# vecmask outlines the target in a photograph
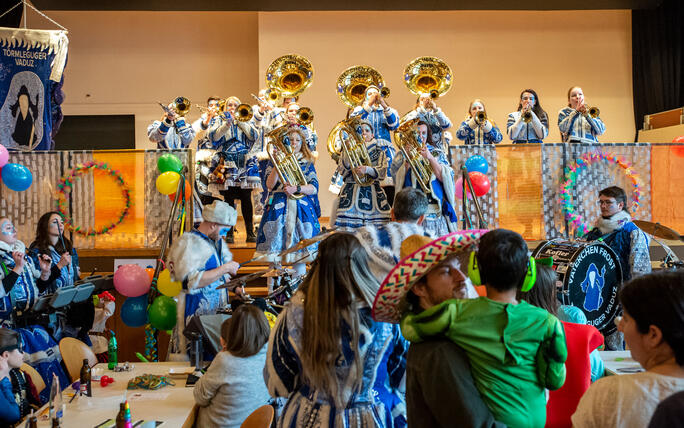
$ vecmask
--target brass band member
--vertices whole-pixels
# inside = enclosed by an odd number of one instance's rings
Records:
[[[585,103],[584,95],[581,87],[573,86],[568,91],[568,106],[560,110],[558,116],[558,124],[563,142],[598,143],[597,136],[602,135],[605,131],[605,126],[599,116],[600,110],[595,107],[588,107]]]
[[[517,111],[513,112],[508,115],[507,126],[507,132],[510,139],[515,143],[542,143],[544,138],[548,135],[548,116],[541,106],[537,93],[532,89],[524,89],[521,94]]]
[[[493,122],[489,120],[487,114],[483,101],[479,99],[475,99],[470,103],[468,111],[468,115],[459,128],[457,132],[457,137],[467,145],[478,144],[495,144],[501,142],[503,137],[498,127]]]

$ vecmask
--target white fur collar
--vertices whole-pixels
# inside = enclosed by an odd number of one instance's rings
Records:
[[[626,211],[622,210],[615,214],[608,219],[601,217],[597,220],[596,225],[603,234],[607,234],[612,232],[623,227],[625,223],[631,221],[631,217]]]
[[[10,245],[3,241],[0,241],[0,251],[3,251],[9,253],[16,251],[18,252],[25,253],[26,249],[25,245],[22,241],[18,240],[12,245]]]

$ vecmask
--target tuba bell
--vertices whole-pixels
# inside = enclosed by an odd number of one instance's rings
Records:
[[[452,84],[452,80],[453,76],[450,67],[441,59],[434,57],[419,57],[410,62],[406,67],[404,73],[404,82],[409,90],[416,95],[423,93],[428,93],[432,99],[442,96],[448,92]]]
[[[420,119],[417,118],[407,120],[403,120],[393,135],[395,145],[399,148],[403,155],[406,162],[408,162],[422,190],[428,195],[432,192],[430,183],[433,172],[431,167],[426,159],[422,156],[420,152],[424,145],[419,142],[417,132],[417,125]]]
[[[305,57],[294,54],[288,54],[280,57],[273,61],[266,71],[266,81],[270,89],[269,98],[275,101],[284,98],[296,97],[309,87],[312,82],[314,74],[314,70],[311,64]],[[275,98],[271,98],[273,92],[275,92]]]
[[[357,175],[356,168],[360,166],[372,166],[365,143],[355,130],[360,125],[362,121],[357,115],[348,119],[340,121],[331,131],[328,138],[328,150],[335,152],[338,157],[343,151],[349,161],[352,174],[356,183],[362,186],[368,186],[372,184],[374,179],[365,174]],[[342,145],[339,153],[335,146],[335,139],[339,139]]]
[[[291,146],[285,142],[285,138],[290,128],[290,124],[284,124],[274,129],[266,134],[268,141],[266,148],[269,157],[275,168],[279,178],[283,185],[298,186],[305,186],[307,182]],[[289,198],[296,199],[303,198],[303,194],[289,195]]]
[[[379,88],[381,96],[385,98],[389,97],[390,91],[385,85],[384,81],[380,73],[370,66],[358,65],[349,68],[342,72],[337,80],[336,89],[338,95],[342,102],[352,109],[357,106],[363,104],[366,94],[368,88],[373,85]]]

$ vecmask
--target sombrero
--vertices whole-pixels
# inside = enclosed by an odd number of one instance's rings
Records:
[[[407,254],[389,273],[382,283],[374,301],[372,312],[372,317],[378,322],[399,323],[403,312],[406,294],[417,281],[435,266],[451,254],[470,249],[476,245],[480,238],[489,230],[466,230],[448,234],[434,240],[416,235],[407,238],[402,244],[402,255]]]

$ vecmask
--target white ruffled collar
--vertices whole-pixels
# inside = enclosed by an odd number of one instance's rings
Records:
[[[622,210],[609,218],[605,218],[601,217],[597,220],[596,225],[603,234],[611,233],[615,230],[622,228],[627,222],[631,221],[631,217],[626,211]]]

